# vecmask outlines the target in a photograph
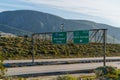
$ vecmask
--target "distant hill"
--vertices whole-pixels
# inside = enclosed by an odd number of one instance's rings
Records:
[[[9,33],[5,33],[0,31],[0,37],[16,37],[16,35]]]
[[[116,28],[116,27],[104,24],[96,23],[91,21],[83,20],[70,20],[62,18],[58,16],[53,15],[46,13],[36,11],[28,10],[18,10],[16,11],[11,11],[1,12],[0,15],[0,31],[2,31],[8,33],[12,33],[18,35],[27,35],[25,34],[30,35],[32,33],[43,32],[47,32],[60,31],[60,26],[63,22],[64,24],[64,29],[65,31],[72,30],[79,30],[92,29],[107,28],[108,30],[108,35],[111,39],[114,35],[117,43],[118,42],[120,41],[120,36],[117,34],[120,34],[120,28]]]

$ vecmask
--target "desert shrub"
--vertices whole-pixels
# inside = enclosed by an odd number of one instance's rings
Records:
[[[0,53],[0,78],[3,78],[4,76],[6,71],[7,71],[5,67],[4,66],[3,60],[4,62],[4,60],[2,55]]]
[[[111,79],[112,80],[113,79],[114,80],[118,78],[118,76],[117,69],[115,67],[107,66],[102,66],[104,67],[99,67],[95,69],[95,71],[97,78],[104,79]]]
[[[77,78],[69,75],[65,75],[67,76],[59,76],[58,75],[57,80],[79,80]]]
[[[87,75],[82,75],[84,76],[80,76],[79,79],[80,80],[96,80],[96,76],[94,75],[89,76]]]

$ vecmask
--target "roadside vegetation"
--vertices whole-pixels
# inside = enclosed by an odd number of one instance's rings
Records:
[[[97,79],[102,80],[120,80],[120,70],[115,68],[116,67],[107,66],[103,66],[105,67],[100,67],[96,68],[95,72],[96,76]]]
[[[103,67],[99,67],[95,69],[95,72],[94,70],[95,75],[83,75],[77,76],[66,74],[68,75],[63,75],[52,78],[47,79],[48,80],[120,80],[120,70],[110,66],[105,66]],[[40,77],[36,78],[32,78],[31,79],[29,78],[12,77],[6,77],[8,76],[4,77],[4,76],[0,78],[0,79],[5,80],[47,80],[45,79],[47,78],[43,79],[39,78]]]
[[[3,62],[4,60],[2,56],[0,54],[0,79],[3,78],[4,78],[5,74],[7,71],[7,70],[4,66],[3,64],[5,63]]]
[[[94,75],[88,76],[84,76],[76,77],[68,75],[62,76],[58,76],[56,80],[120,80],[120,70],[115,68],[116,67],[107,66],[104,66],[96,68],[94,72],[96,74]]]
[[[69,43],[65,45],[54,45],[49,43],[51,42],[47,41],[37,40],[35,42],[35,49],[34,47],[35,53],[34,51],[35,57],[36,59],[47,58],[70,58],[87,57],[99,57],[103,56],[103,49],[102,44],[92,43],[84,45],[82,44],[77,44]],[[2,55],[6,60],[13,59],[31,59],[32,51],[31,39],[29,38],[17,37],[13,38],[7,37],[8,38],[4,37],[1,37],[0,40],[0,55]],[[107,44],[107,51],[106,55],[109,56],[120,56],[120,44]]]
[[[89,76],[84,76],[76,77],[68,75],[62,76],[58,76],[56,80],[120,80],[120,70],[110,66],[106,66],[102,67],[99,67],[95,69],[95,75],[91,76],[93,75]]]
[[[47,58],[69,58],[73,57],[71,58],[78,57],[99,57],[103,56],[103,49],[102,44],[98,44],[92,43],[84,45],[69,43],[66,45],[56,45],[50,44],[50,42],[49,41],[43,42],[45,41],[36,40],[35,43],[35,49],[34,47],[35,53],[34,52],[35,56],[36,59]],[[20,37],[12,38],[8,37],[10,38],[1,37],[0,40],[0,53],[4,58],[5,59],[7,60],[12,59],[30,59],[32,54],[32,50],[31,39],[29,38],[24,38]],[[110,56],[120,56],[120,44],[107,44],[107,54],[105,55]]]
[[[92,43],[84,45],[73,44],[69,42],[67,45],[51,45],[49,41],[36,40],[34,45],[35,47],[35,57],[36,59],[49,58],[68,58],[75,57],[73,58],[84,57],[100,57],[104,55],[102,53],[103,49],[102,44]],[[30,59],[32,55],[32,47],[31,42],[32,42],[30,38],[23,37],[19,38],[21,37],[10,38],[6,37],[1,37],[0,40],[0,78],[2,78],[6,80],[13,80],[14,78],[12,77],[5,77],[6,69],[3,65],[3,61],[5,60],[16,59]],[[103,67],[100,67],[95,70],[95,75],[91,76],[84,76],[76,77],[68,75],[63,76],[59,76],[54,80],[82,80],[80,79],[87,80],[97,80],[95,79],[104,80],[120,80],[120,70],[113,67],[107,66]],[[106,47],[107,52],[106,56],[120,56],[120,44],[107,44],[107,49]],[[16,78],[14,79],[17,80],[26,80],[28,79],[22,78]],[[38,78],[37,80],[39,80]]]

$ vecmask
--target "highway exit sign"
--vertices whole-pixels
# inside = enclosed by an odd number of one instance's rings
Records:
[[[73,42],[76,44],[85,44],[89,43],[89,30],[83,30],[79,31],[74,31],[73,34]]]
[[[55,44],[66,44],[67,40],[67,33],[65,32],[56,32],[52,33],[52,43]]]

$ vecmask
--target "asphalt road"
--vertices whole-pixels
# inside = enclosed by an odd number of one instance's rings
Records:
[[[90,69],[94,69],[100,66],[104,66],[103,65],[102,61],[101,63],[85,63],[75,64],[71,64],[57,65],[48,65],[34,66],[21,67],[7,68],[8,71],[7,71],[6,75],[11,76],[17,75],[32,74],[42,73],[57,72],[72,71],[83,70]],[[81,58],[72,59],[74,58],[70,59],[49,59],[45,60],[47,59],[43,60],[35,60],[38,61],[57,61],[55,60],[59,61],[63,61],[68,60],[68,61],[73,60],[80,60]],[[106,65],[115,66],[115,67],[120,68],[120,62],[107,62]],[[14,61],[5,61],[5,63],[11,62],[10,63],[14,62],[18,63],[16,62],[26,62],[26,60],[22,60],[16,61],[12,60]],[[87,60],[90,59],[94,59],[96,58],[82,58],[82,60],[86,60],[87,59]],[[27,60],[28,62],[32,60]],[[118,58],[120,59],[120,57],[115,57]],[[97,59],[99,59],[98,57]]]

